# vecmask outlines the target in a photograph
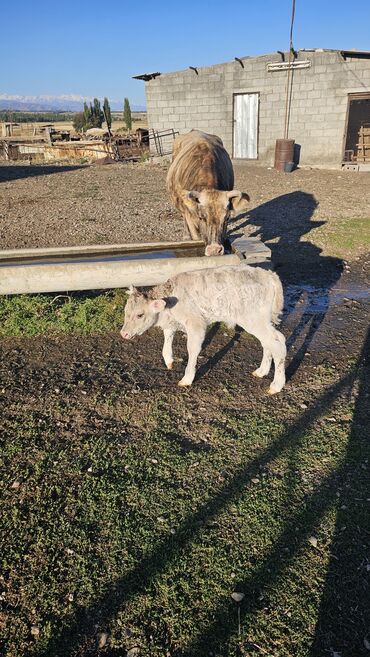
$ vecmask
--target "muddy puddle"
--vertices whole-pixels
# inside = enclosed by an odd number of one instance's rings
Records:
[[[289,285],[284,289],[285,301],[285,312],[289,314],[298,306],[303,306],[304,312],[310,314],[324,313],[331,307],[346,302],[352,301],[362,303],[370,302],[370,288],[362,283],[348,283],[345,285],[332,286],[332,288],[320,287],[316,287],[312,285]]]

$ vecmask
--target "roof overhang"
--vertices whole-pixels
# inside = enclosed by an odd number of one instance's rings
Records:
[[[132,75],[133,79],[142,80],[146,82],[156,78],[157,77],[161,75],[161,73],[159,72],[154,72],[152,73],[146,73],[134,76],[133,77]]]
[[[341,50],[340,52],[341,56],[345,59],[355,58],[360,59],[370,59],[370,51],[366,51],[346,50]]]

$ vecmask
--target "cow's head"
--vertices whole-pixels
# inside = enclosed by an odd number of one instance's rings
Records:
[[[162,311],[166,305],[165,299],[150,299],[144,294],[132,286],[129,290],[129,296],[125,308],[125,321],[120,333],[123,338],[128,340],[136,335],[141,335],[155,324],[158,317],[158,313]]]
[[[201,191],[189,191],[185,190],[183,193],[183,200],[188,210],[198,218],[197,224],[202,238],[206,244],[206,249],[205,254],[209,256],[214,255],[223,255],[224,251],[223,243],[225,239],[228,219],[232,213],[234,216],[242,212],[246,209],[250,199],[248,194],[236,190],[228,191],[210,190],[206,189]]]

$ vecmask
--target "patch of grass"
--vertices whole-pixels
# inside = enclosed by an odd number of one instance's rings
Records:
[[[340,219],[336,219],[335,222],[329,222],[315,230],[315,241],[328,255],[350,259],[355,256],[368,252],[370,247],[370,218],[344,218]]]
[[[76,333],[85,334],[105,332],[117,329],[123,322],[123,318],[126,295],[122,290],[115,290],[93,295],[89,294],[53,295],[49,294],[37,295],[21,295],[0,297],[0,337],[19,336],[32,336],[50,333]]]
[[[334,378],[324,394],[306,411],[272,412],[267,403],[241,411],[224,410],[216,403],[211,420],[184,425],[187,403],[182,396],[153,392],[144,410],[129,421],[136,403],[134,394],[121,400],[118,417],[96,415],[95,429],[82,417],[73,413],[73,396],[68,401],[68,416],[59,408],[49,414],[31,413],[26,422],[21,409],[2,425],[2,467],[4,490],[0,510],[4,521],[1,589],[7,612],[3,619],[3,643],[9,657],[56,657],[97,655],[101,634],[108,634],[108,643],[102,654],[120,655],[137,646],[142,657],[235,657],[264,654],[275,657],[321,655],[333,648],[344,657],[362,656],[363,636],[358,633],[358,619],[368,606],[368,595],[362,583],[367,553],[365,536],[368,520],[366,464],[370,454],[363,423],[361,383],[356,401],[341,393],[344,389]],[[311,652],[315,632],[324,634],[319,650]],[[245,594],[240,606],[230,598],[233,590]],[[37,636],[31,635],[31,627],[37,627]]]

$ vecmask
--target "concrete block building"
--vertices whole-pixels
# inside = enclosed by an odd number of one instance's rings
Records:
[[[288,137],[295,140],[300,147],[300,164],[325,167],[370,168],[370,52],[307,49],[298,51],[290,62],[288,53],[280,52],[262,56],[237,58],[227,63],[206,67],[188,69],[167,74],[153,73],[134,77],[145,81],[149,128],[158,131],[170,129],[184,133],[194,128],[220,135],[228,152],[236,159],[249,160],[266,165],[273,165],[275,140],[285,137],[285,120],[288,113]]]

